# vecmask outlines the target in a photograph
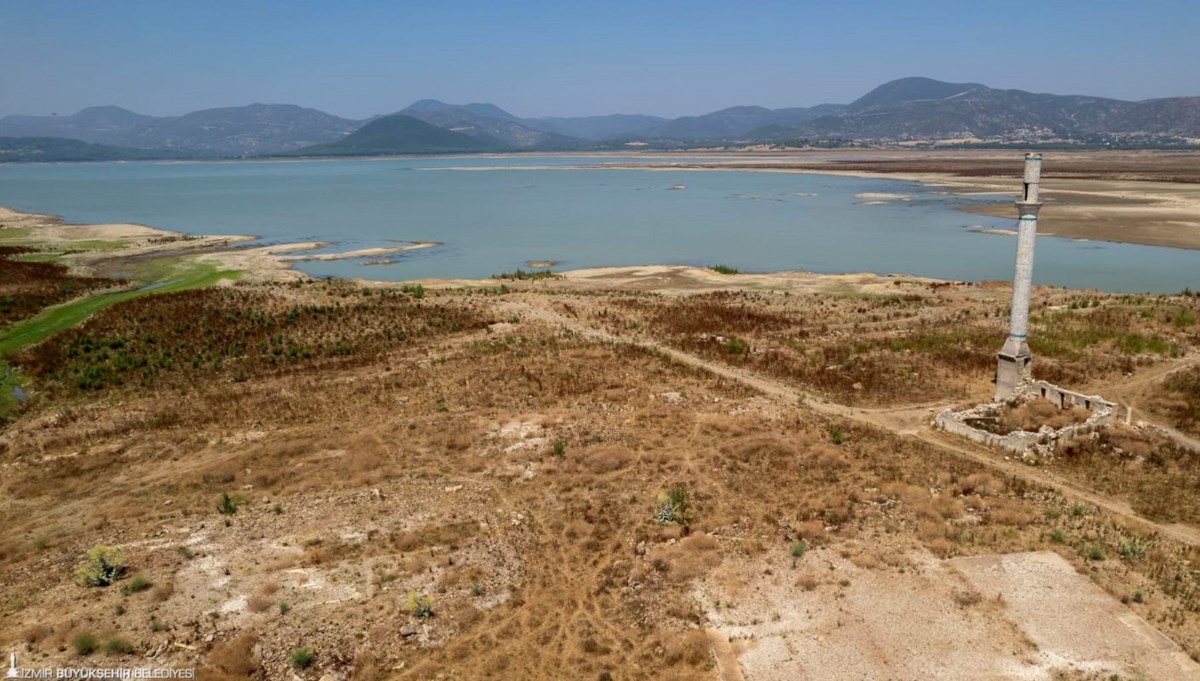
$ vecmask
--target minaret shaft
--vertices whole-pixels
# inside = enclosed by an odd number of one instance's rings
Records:
[[[1034,252],[1036,238],[1038,213],[1042,205],[1039,199],[1041,154],[1027,154],[1025,161],[1023,195],[1016,203],[1019,213],[1017,245],[1012,297],[1009,334],[998,356],[995,399],[1002,400],[1011,397],[1019,384],[1029,378],[1032,357],[1027,341]]]

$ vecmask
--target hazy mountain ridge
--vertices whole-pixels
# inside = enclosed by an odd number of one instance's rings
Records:
[[[398,113],[411,116],[445,129],[460,133],[491,143],[496,147],[518,150],[535,149],[574,149],[586,145],[583,140],[529,126],[515,116],[492,104],[453,105],[435,100],[421,100]]]
[[[594,141],[602,141],[647,134],[659,126],[671,120],[663,117],[635,114],[611,114],[605,115],[574,117],[547,117],[525,120],[526,124],[541,130]]]
[[[193,157],[268,156],[328,147],[358,131],[366,133],[347,145],[330,147],[345,154],[349,148],[395,149],[387,153],[436,153],[440,151],[532,151],[621,149],[626,147],[671,149],[699,145],[839,143],[878,143],[964,139],[991,143],[1200,144],[1200,97],[1174,97],[1135,102],[1081,95],[1061,95],[993,88],[977,83],[950,83],[914,76],[884,83],[851,103],[772,109],[756,106],[736,106],[705,114],[671,119],[635,114],[570,117],[521,118],[491,103],[450,104],[430,99],[417,101],[399,113],[358,122],[296,105],[254,105],[203,110],[176,117],[150,117],[113,106],[90,107],[70,116],[8,116],[0,119],[0,137],[19,138],[58,138]],[[129,149],[112,151],[114,159],[136,157]],[[81,155],[102,155],[102,150],[74,147]],[[398,115],[425,123],[426,128],[393,118]],[[393,120],[385,126],[367,127],[385,118]]]
[[[251,104],[247,106],[206,109],[175,117],[156,117],[139,114],[117,107],[91,107],[69,116],[7,116],[0,120],[0,137],[59,137],[100,144],[135,148],[183,151],[204,155],[234,156],[271,154],[335,140],[352,132],[362,125],[361,121],[345,119],[313,109],[290,105]]]
[[[790,133],[803,137],[839,136],[844,138],[868,140],[930,140],[952,138],[969,138],[1036,141],[1094,139],[1117,136],[1168,137],[1200,137],[1200,97],[1184,97],[1133,102],[1091,96],[1043,94],[1013,89],[1002,90],[975,83],[946,83],[926,78],[905,78],[882,85],[850,104],[840,114],[795,127]]]
[[[349,135],[334,142],[302,148],[292,153],[298,155],[363,156],[367,155],[459,153],[497,150],[497,143],[441,128],[412,116],[401,114],[394,114],[374,119]]]
[[[139,149],[86,142],[80,140],[57,137],[0,137],[0,162],[67,162],[90,161],[143,160],[155,160],[181,158],[183,154],[166,150]]]

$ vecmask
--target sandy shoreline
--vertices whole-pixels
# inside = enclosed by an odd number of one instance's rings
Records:
[[[53,215],[22,212],[0,205],[0,224],[4,228],[28,232],[26,236],[6,236],[0,228],[0,245],[43,247],[63,250],[61,258],[74,274],[108,276],[120,263],[153,257],[190,256],[199,262],[212,263],[220,268],[242,271],[244,280],[275,282],[309,279],[309,275],[293,268],[292,263],[310,261],[332,261],[350,259],[379,257],[438,247],[440,242],[415,242],[389,247],[377,247],[330,253],[308,253],[329,246],[328,242],[315,241],[274,244],[257,247],[235,247],[258,239],[253,235],[191,235],[171,230],[130,223],[70,224]]]
[[[1146,152],[1122,154],[1103,152],[1046,152],[1042,190],[1045,206],[1040,214],[1039,235],[1200,250],[1200,158],[1200,154]],[[1020,152],[937,153],[876,151],[819,155],[818,159],[805,152],[773,154],[751,159],[731,154],[729,161],[656,164],[611,164],[578,167],[675,171],[730,171],[838,175],[868,179],[886,179],[916,182],[952,195],[1016,196],[1019,189]],[[964,212],[1016,220],[1015,209],[1005,201],[960,207]]]

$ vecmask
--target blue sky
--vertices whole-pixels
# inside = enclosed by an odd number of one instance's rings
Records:
[[[416,2],[223,0],[0,0],[0,113],[66,114],[90,105],[113,104],[156,116],[256,102],[300,104],[355,118],[396,111],[421,98],[493,102],[521,116],[645,113],[668,116],[703,113],[741,103],[777,107],[849,102],[886,80],[913,75],[1038,91],[1139,99],[1200,93],[1200,1],[983,2],[979,1],[672,2],[475,1]]]

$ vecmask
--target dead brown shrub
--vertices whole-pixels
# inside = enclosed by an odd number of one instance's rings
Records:
[[[29,627],[25,629],[22,635],[22,639],[28,644],[32,646],[40,642],[49,636],[53,632],[48,626],[41,624],[37,624]]]
[[[680,540],[672,545],[661,546],[647,554],[647,558],[657,571],[668,573],[672,582],[684,582],[701,576],[720,563],[722,559],[717,540],[708,534],[694,534]]]
[[[684,663],[696,667],[711,668],[714,663],[708,638],[703,630],[690,630],[686,634],[673,636],[663,643],[665,660],[670,664]]]
[[[961,479],[953,486],[956,493],[964,496],[973,494],[982,497],[989,497],[1003,494],[1006,488],[1004,483],[989,473],[976,473]]]
[[[586,449],[581,458],[581,464],[589,471],[596,474],[608,473],[625,468],[634,460],[634,454],[627,447],[616,445],[617,446],[593,447]]]
[[[1012,407],[1003,407],[997,416],[1003,432],[1023,431],[1034,432],[1045,426],[1057,429],[1086,421],[1090,415],[1089,411],[1081,407],[1062,409],[1044,398],[1039,397]]]
[[[817,588],[821,582],[816,576],[810,574],[806,574],[798,577],[795,583],[797,586],[805,591],[811,591]]]
[[[154,587],[150,595],[151,599],[156,602],[166,602],[174,593],[174,583],[171,581],[167,581]]]
[[[257,641],[257,634],[251,631],[244,631],[232,639],[217,643],[208,654],[206,662],[212,669],[232,678],[252,678],[259,669],[259,662],[254,652],[254,647]]]
[[[391,538],[391,545],[397,550],[403,552],[410,552],[426,547],[450,545],[461,541],[477,533],[479,528],[477,523],[471,522],[459,522],[439,525],[432,525],[394,534]]]

